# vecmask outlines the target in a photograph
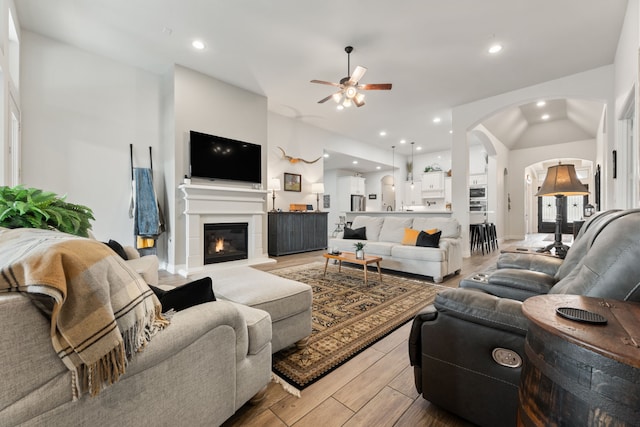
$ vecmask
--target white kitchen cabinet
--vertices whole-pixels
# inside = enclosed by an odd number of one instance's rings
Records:
[[[424,198],[435,198],[444,197],[444,172],[440,171],[436,171],[434,172],[427,172],[422,175],[422,184],[421,182],[422,196]]]
[[[486,185],[487,183],[487,175],[485,174],[472,174],[474,175],[469,175],[469,185]]]
[[[338,178],[339,191],[342,193],[347,191],[349,195],[365,195],[365,177],[347,176]]]
[[[414,182],[413,188],[411,188],[411,181],[404,182],[403,203],[404,206],[419,206],[423,205],[422,196],[422,190],[420,182]]]

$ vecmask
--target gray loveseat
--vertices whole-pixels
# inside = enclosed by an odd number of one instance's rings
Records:
[[[430,217],[376,217],[363,215],[355,217],[351,228],[356,229],[364,227],[366,232],[366,240],[360,240],[344,239],[342,233],[336,238],[331,238],[329,242],[329,249],[336,248],[340,251],[354,251],[353,244],[357,241],[361,241],[366,244],[364,250],[366,255],[374,255],[382,257],[381,267],[388,269],[432,277],[434,282],[438,283],[442,282],[445,276],[457,273],[461,270],[463,261],[461,231],[460,224],[454,218]],[[423,230],[438,229],[441,233],[438,247],[424,247],[402,244],[406,229]]]

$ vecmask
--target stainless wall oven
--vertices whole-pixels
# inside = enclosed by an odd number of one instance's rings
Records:
[[[487,198],[487,186],[485,185],[474,185],[469,188],[469,195],[470,201],[477,200],[486,200]]]
[[[471,199],[470,202],[469,206],[469,210],[472,212],[483,212],[487,211],[487,204],[486,200],[477,200]]]

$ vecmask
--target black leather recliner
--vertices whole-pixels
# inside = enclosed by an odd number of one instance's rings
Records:
[[[415,317],[409,339],[409,354],[414,370],[416,388],[427,400],[480,426],[512,426],[516,424],[519,380],[528,323],[522,312],[522,300],[537,294],[573,294],[640,302],[640,210],[609,211],[586,222],[564,261],[528,253],[520,259],[514,254],[501,254],[501,264],[510,268],[499,268],[484,275],[473,275],[460,283],[461,288],[442,291],[437,296],[434,303]],[[523,269],[527,265],[542,265],[545,272]]]

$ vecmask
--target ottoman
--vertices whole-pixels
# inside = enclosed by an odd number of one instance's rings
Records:
[[[312,304],[312,290],[309,285],[281,277],[249,267],[238,267],[221,270],[209,274],[212,279],[214,292],[217,298],[230,301],[266,311],[270,314],[272,323],[272,354],[295,343],[300,346],[304,345],[312,330],[311,322]]]

